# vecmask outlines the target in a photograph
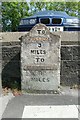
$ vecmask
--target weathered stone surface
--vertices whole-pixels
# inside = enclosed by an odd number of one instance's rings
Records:
[[[61,60],[72,60],[73,58],[73,52],[72,54],[73,50],[72,52],[72,47],[68,47],[64,46],[61,48]],[[65,55],[65,53],[66,53],[66,54]]]
[[[80,30],[79,32],[77,31],[70,31],[72,32],[68,31],[63,32],[59,31],[61,32],[57,31],[59,32],[54,32],[54,34],[59,35],[61,35],[61,40],[63,43],[64,45],[64,41],[68,43],[75,42],[79,42],[80,41],[79,37],[80,39],[79,35],[80,37]],[[3,39],[3,42],[10,42],[13,41],[11,42],[20,41],[19,38],[19,37],[23,36],[29,32],[3,32],[1,33],[0,33]]]
[[[20,53],[20,46],[14,46],[6,47],[8,46],[2,48],[2,56],[3,60],[10,60],[14,58],[15,58],[15,60],[21,59],[20,58],[18,53]]]
[[[16,87],[20,89],[21,87],[21,74],[20,70],[21,72],[20,67],[20,43],[19,38],[18,39],[17,41],[17,37],[19,37],[19,36],[16,36],[17,34],[20,35],[17,33],[16,32],[14,36],[13,32],[12,34],[8,33],[4,33],[3,37],[2,38],[2,86],[5,87],[13,88]],[[13,40],[10,41],[10,38]],[[10,35],[12,35],[12,37],[11,37]],[[9,39],[9,35],[10,37]],[[15,39],[16,37],[16,41]]]
[[[80,46],[76,46],[74,47],[73,48],[73,60],[80,60]]]
[[[60,36],[56,35],[55,35],[49,32],[45,25],[39,24],[37,24],[29,33],[22,37],[21,52],[21,63],[22,81],[22,89],[25,90],[29,90],[27,89],[34,90],[58,90],[58,88],[60,85],[60,45]]]
[[[80,49],[80,45],[76,44],[78,45],[73,44],[75,45],[70,45],[72,46],[69,45],[65,46],[65,45],[61,47],[61,61],[62,59],[61,64],[61,75],[60,82],[62,85],[66,85],[71,86],[75,84],[79,85],[80,83],[80,51],[79,53]]]

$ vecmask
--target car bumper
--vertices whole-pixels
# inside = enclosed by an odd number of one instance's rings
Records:
[[[80,27],[79,26],[77,27],[72,27],[68,26],[70,27],[66,26],[68,27],[64,27],[64,31],[80,31]]]
[[[77,27],[73,26],[60,26],[62,27],[58,26],[49,26],[47,27],[52,30],[49,30],[52,32],[57,31],[80,31],[80,27],[78,25]],[[33,26],[19,26],[18,29],[18,31],[22,31],[20,32],[25,31],[23,32],[27,31],[30,31],[31,30]],[[56,28],[57,28],[57,29],[56,30]],[[59,29],[60,27],[60,30]],[[53,31],[53,29],[54,29],[54,30]]]

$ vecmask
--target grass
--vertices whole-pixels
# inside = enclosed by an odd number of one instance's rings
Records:
[[[21,90],[16,89],[18,88],[13,89],[6,87],[4,88],[2,88],[2,93],[4,96],[9,94],[7,93],[11,93],[15,96],[17,96],[22,95],[22,94]]]

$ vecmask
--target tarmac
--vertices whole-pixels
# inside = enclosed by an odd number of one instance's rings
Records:
[[[9,96],[1,97],[6,100],[1,100],[3,101],[1,111],[3,107],[3,110],[1,116],[2,119],[0,120],[5,120],[5,117],[7,120],[10,119],[12,120],[13,119],[17,120],[15,119],[21,119],[23,115],[24,108],[28,106],[53,106],[51,107],[56,106],[68,106],[69,109],[69,106],[75,106],[78,110],[79,115],[80,113],[80,109],[79,105],[80,105],[79,101],[80,97],[80,90],[75,89],[71,89],[68,87],[64,87],[60,90],[59,94],[32,94],[26,93],[19,96],[14,97],[12,94],[7,95]],[[72,120],[80,120],[75,118],[73,119],[69,119]],[[63,120],[62,118],[58,120]],[[56,117],[55,120],[57,120]],[[39,109],[41,109],[40,107]],[[73,114],[75,114],[74,112]],[[45,119],[47,120],[47,118]]]

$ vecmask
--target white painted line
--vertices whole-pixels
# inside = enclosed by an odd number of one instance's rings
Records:
[[[22,118],[78,118],[78,110],[76,106],[74,105],[60,105],[62,106],[59,105],[57,106],[25,106],[24,109],[23,113]]]

